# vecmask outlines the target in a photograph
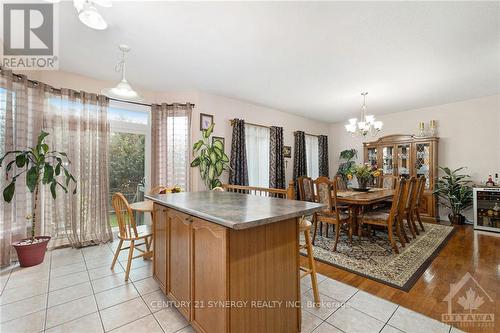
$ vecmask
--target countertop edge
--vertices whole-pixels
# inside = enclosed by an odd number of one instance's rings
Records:
[[[222,226],[235,230],[242,230],[256,227],[277,222],[280,221],[297,217],[310,215],[314,213],[323,209],[323,206],[315,207],[302,210],[304,211],[291,213],[269,218],[261,219],[256,220],[251,222],[235,223],[234,222],[230,223],[225,220],[209,215],[203,213],[198,211],[183,207],[167,203],[149,195],[143,196],[147,199],[166,207],[168,207],[193,216],[197,217]]]

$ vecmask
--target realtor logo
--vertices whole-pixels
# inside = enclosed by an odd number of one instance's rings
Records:
[[[28,70],[41,69],[48,70],[53,69],[57,69],[56,42],[56,30],[54,8],[54,4],[50,3],[4,3],[2,7],[3,12],[2,16],[3,20],[2,28],[3,30],[3,50],[0,65],[12,69]]]
[[[495,323],[494,313],[488,313],[480,309],[489,306],[494,305],[494,301],[473,276],[467,272],[458,283],[450,284],[450,291],[443,300],[448,303],[448,312],[442,315],[442,322],[454,323],[455,326],[468,326],[494,327]]]

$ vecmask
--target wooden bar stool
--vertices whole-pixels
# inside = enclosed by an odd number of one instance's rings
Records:
[[[310,231],[312,223],[303,217],[299,221],[299,232],[304,234],[305,244],[299,244],[299,251],[302,249],[306,249],[308,261],[308,267],[300,266],[299,268],[301,272],[300,279],[301,279],[309,275],[311,276],[311,281],[313,292],[315,306],[320,306],[320,300],[317,281],[313,250],[311,239]]]
[[[128,258],[125,275],[125,281],[128,281],[132,259],[141,257],[145,258],[149,258],[153,256],[153,252],[151,248],[153,233],[151,227],[147,225],[136,226],[135,219],[131,208],[123,194],[119,193],[115,193],[112,198],[112,204],[117,218],[119,229],[118,237],[120,241],[112,262],[111,268],[113,270],[120,252],[127,249],[129,250]],[[122,248],[123,242],[126,241],[130,242],[129,247]],[[135,256],[133,254],[135,249],[142,254]],[[145,245],[146,249],[145,251],[139,248],[140,245]],[[137,241],[143,241],[145,242],[136,244]]]

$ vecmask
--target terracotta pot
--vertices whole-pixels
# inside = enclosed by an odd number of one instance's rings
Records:
[[[20,241],[13,243],[12,245],[16,250],[19,261],[21,267],[28,267],[37,265],[43,262],[47,246],[49,241],[50,241],[51,237],[47,236],[38,236],[34,239],[42,239],[43,241],[38,243],[21,245],[21,241],[22,242],[31,238],[24,239]]]
[[[447,216],[449,217],[449,221],[453,224],[456,224],[461,225],[465,224],[465,216],[464,216],[460,214],[453,214],[451,213]]]

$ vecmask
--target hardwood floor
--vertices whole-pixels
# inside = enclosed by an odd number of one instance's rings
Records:
[[[442,315],[448,311],[448,303],[443,300],[450,291],[450,284],[459,282],[468,271],[491,298],[491,302],[486,295],[482,294],[484,302],[476,312],[495,314],[496,324],[492,327],[478,327],[477,323],[471,327],[453,325],[466,332],[499,332],[500,326],[500,235],[491,233],[475,233],[471,225],[457,227],[456,233],[415,284],[408,293],[323,263],[316,262],[317,272],[398,304],[405,307],[433,318],[442,321]],[[473,282],[470,279],[456,296],[463,295]],[[460,305],[454,304],[453,312],[464,312]]]

